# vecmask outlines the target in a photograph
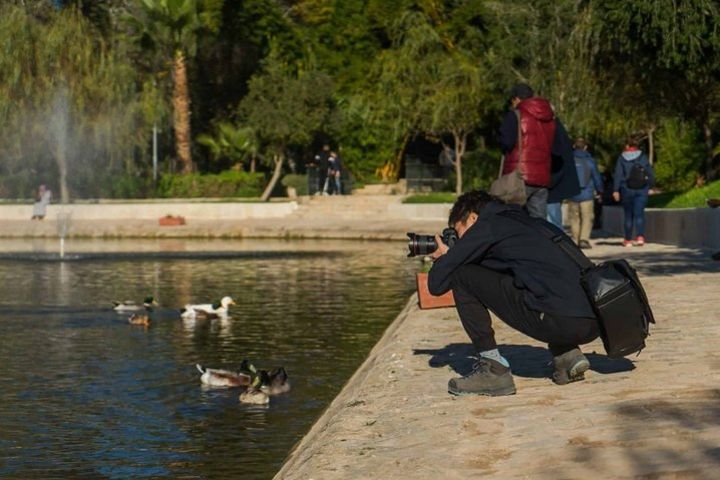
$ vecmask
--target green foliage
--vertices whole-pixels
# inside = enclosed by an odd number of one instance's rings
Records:
[[[154,47],[163,50],[168,57],[174,55],[176,50],[181,50],[193,57],[196,52],[198,35],[204,32],[217,32],[220,26],[223,0],[140,0],[140,9],[136,15],[127,18],[128,23],[135,29],[142,45]]]
[[[215,136],[211,136],[207,134],[202,134],[197,137],[199,143],[208,147],[214,159],[227,159],[234,163],[259,156],[259,147],[257,139],[254,132],[251,128],[232,124],[227,122],[222,122],[217,125]]]
[[[137,174],[142,156],[138,154],[147,145],[149,129],[144,112],[144,92],[139,87],[138,77],[122,45],[107,41],[83,18],[72,10],[48,14],[48,20],[42,22],[21,8],[3,5],[0,9],[0,41],[5,47],[0,53],[0,122],[4,133],[0,138],[0,173],[5,179],[5,187],[14,197],[31,197],[38,183],[46,183],[56,192],[60,192],[59,171],[62,166],[67,168],[67,183],[72,195],[98,198],[109,195],[116,175],[124,173]],[[32,177],[31,183],[23,180]]]
[[[301,71],[295,74],[289,66],[276,56],[271,54],[264,66],[264,71],[252,77],[249,83],[249,92],[240,105],[240,115],[246,125],[253,129],[263,148],[276,155],[284,155],[288,146],[308,144],[313,140],[313,135],[322,128],[330,113],[332,104],[331,99],[333,84],[329,76],[319,71]]]
[[[450,192],[431,192],[433,193],[416,194],[406,197],[403,201],[403,203],[410,204],[425,204],[448,203],[454,203],[456,198],[457,198],[455,194]]]
[[[707,199],[716,198],[720,198],[720,181],[716,181],[699,188],[692,188],[684,192],[671,192],[650,196],[648,206],[652,208],[698,208],[705,207]]]
[[[260,197],[264,180],[264,175],[260,173],[252,173],[230,170],[215,174],[200,174],[196,173],[188,174],[163,175],[158,185],[157,192],[158,197],[173,198],[201,198],[224,197]]]
[[[702,162],[704,154],[701,144],[699,131],[692,125],[673,118],[664,123],[657,136],[657,159],[654,165],[657,185],[661,188],[672,191],[683,191],[689,188],[694,184],[698,169]]]
[[[288,174],[283,177],[281,181],[282,185],[286,187],[290,187],[295,188],[298,195],[308,195],[308,175],[292,174]]]

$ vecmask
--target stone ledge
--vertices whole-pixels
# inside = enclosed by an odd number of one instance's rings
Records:
[[[652,209],[646,209],[646,237],[648,241],[674,245],[690,247],[707,248],[716,250],[720,249],[720,209],[700,208],[676,209]],[[622,206],[603,206],[603,230],[619,235],[623,235],[623,224],[624,216]]]

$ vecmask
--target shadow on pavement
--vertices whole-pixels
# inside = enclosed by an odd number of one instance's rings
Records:
[[[501,353],[509,362],[514,375],[527,378],[548,378],[552,371],[551,361],[552,357],[547,349],[529,345],[513,345],[503,344],[498,347]],[[459,375],[466,375],[472,372],[476,352],[472,344],[453,343],[438,349],[414,349],[413,354],[418,355],[429,355],[428,365],[433,368],[440,368],[448,366]],[[629,371],[635,368],[633,362],[627,359],[612,359],[604,355],[593,352],[594,353],[585,353],[591,364],[591,370],[601,374],[608,374]]]

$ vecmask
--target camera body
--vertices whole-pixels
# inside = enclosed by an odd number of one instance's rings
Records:
[[[438,245],[435,239],[434,235],[426,235],[407,232],[409,250],[408,257],[412,257],[420,255],[428,255],[434,252],[438,249]],[[443,242],[450,248],[452,247],[459,238],[457,231],[453,228],[445,228],[442,232],[441,237]]]

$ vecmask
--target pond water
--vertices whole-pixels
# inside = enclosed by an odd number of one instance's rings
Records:
[[[96,255],[83,261],[22,260],[29,253],[53,250],[55,242],[0,242],[0,251],[19,251],[18,258],[0,260],[0,478],[140,478],[144,477],[269,479],[274,475],[291,449],[346,382],[405,303],[414,285],[413,274],[419,265],[404,258],[403,243],[243,241],[166,241],[69,242],[68,252],[147,252],[137,258]],[[268,407],[240,405],[237,390],[202,388],[195,365],[235,369],[245,357],[261,369],[285,365],[293,387],[290,393],[272,398]],[[185,322],[172,310],[187,303],[212,300],[230,294],[237,302],[228,319]],[[153,294],[161,302],[148,329],[127,324],[127,316],[111,311],[112,299],[140,299]],[[153,251],[185,252],[185,258],[152,258]],[[200,258],[202,252],[226,252],[216,258]]]

